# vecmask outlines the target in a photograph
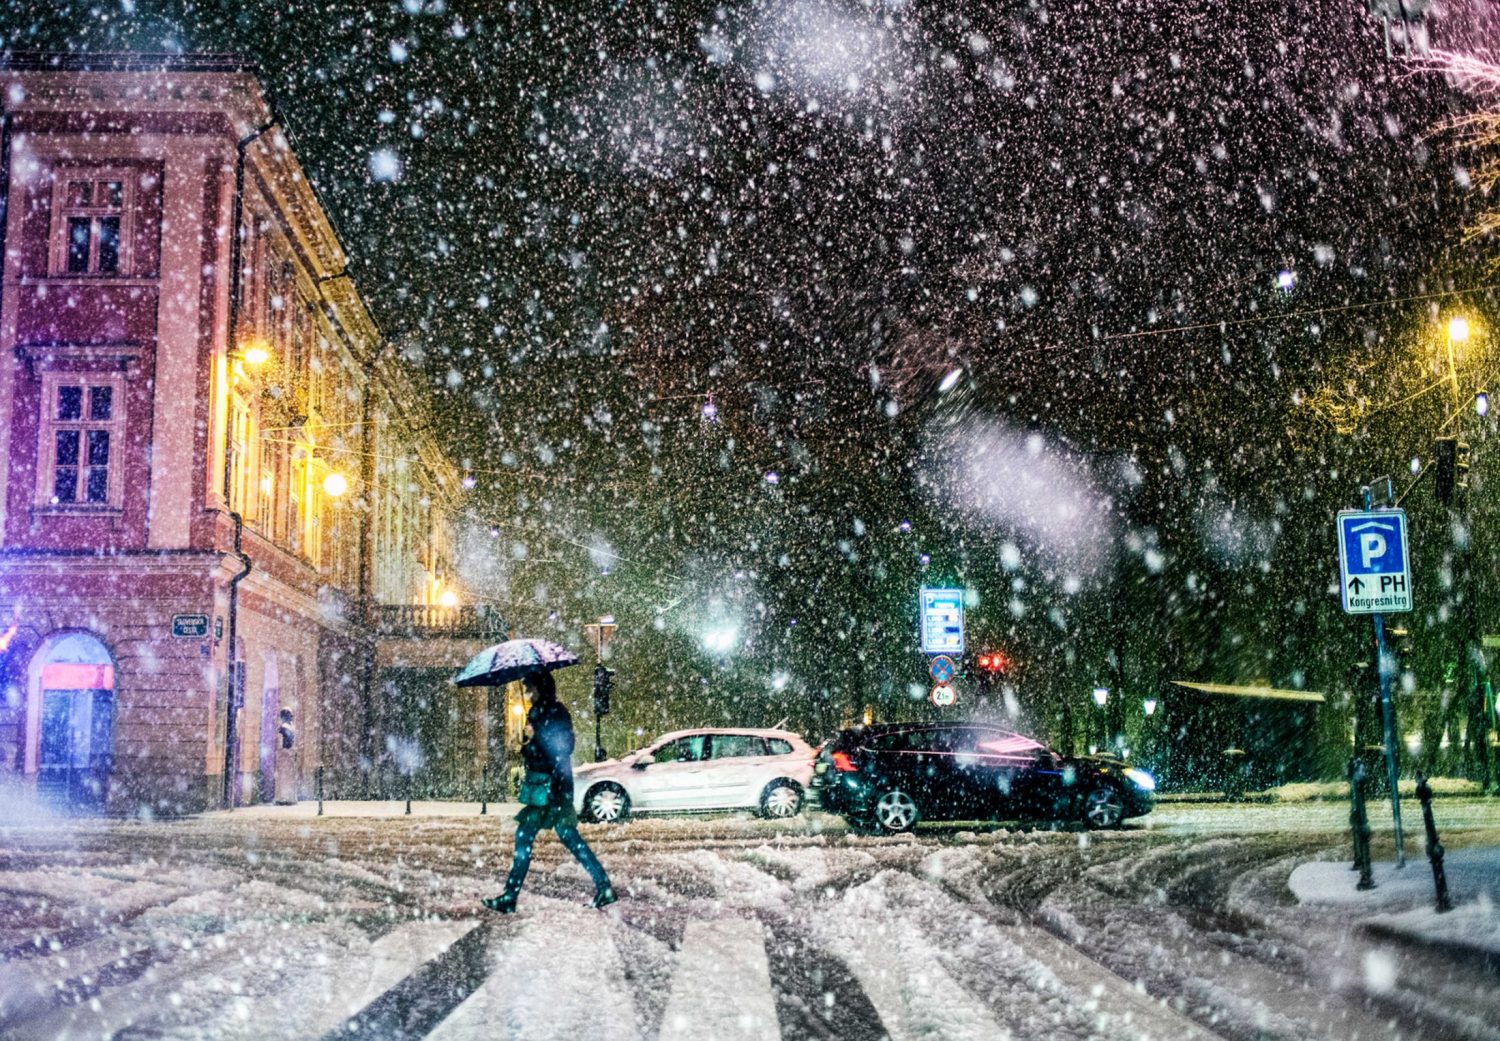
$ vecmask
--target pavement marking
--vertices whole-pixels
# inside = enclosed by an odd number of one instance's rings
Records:
[[[998,1023],[985,1004],[952,976],[942,964],[943,950],[928,938],[920,925],[921,915],[933,909],[901,905],[902,888],[925,885],[909,877],[886,871],[870,882],[851,889],[825,910],[817,927],[823,947],[838,952],[878,1015],[890,1041],[997,1041],[1011,1038],[1011,1032]]]
[[[320,1037],[334,1030],[421,967],[444,952],[478,924],[473,920],[461,921],[419,921],[402,924],[364,949],[353,949],[312,973],[303,973],[290,977],[287,986],[263,994],[234,1009],[235,1020],[214,1019],[212,1025],[215,1038],[243,1038],[252,1041],[275,1038],[299,1039]]]
[[[114,965],[129,962],[151,948],[148,942],[138,938],[103,937],[76,947],[65,948],[56,953],[7,962],[0,960],[0,1026],[43,1011],[63,1001],[69,984],[97,978],[98,974]]]
[[[527,905],[538,910],[523,913],[520,931],[498,936],[492,968],[482,985],[426,1036],[429,1041],[641,1041],[637,1011],[626,989],[626,970],[610,931],[610,916],[591,910],[579,912],[574,905],[532,896]]]
[[[658,1041],[698,1041],[704,1037],[722,1041],[762,1041],[780,1036],[762,923],[752,919],[726,919],[715,921],[692,921],[686,926]]]

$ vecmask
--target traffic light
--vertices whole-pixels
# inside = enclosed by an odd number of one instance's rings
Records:
[[[596,666],[594,673],[593,696],[593,710],[596,717],[610,714],[610,698],[615,672],[600,664]]]
[[[1009,665],[1009,659],[1001,652],[988,652],[979,655],[975,662],[980,672],[991,675],[1002,673],[1006,671]]]
[[[1469,445],[1453,437],[1443,437],[1435,439],[1434,488],[1436,500],[1444,506],[1453,506],[1457,496],[1466,490],[1469,465]]]

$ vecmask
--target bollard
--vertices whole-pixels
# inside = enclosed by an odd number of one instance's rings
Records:
[[[480,783],[481,795],[481,806],[480,815],[487,815],[488,766],[487,762],[482,766]]]
[[[1417,780],[1416,794],[1421,804],[1426,835],[1426,847],[1434,878],[1436,894],[1436,912],[1441,913],[1452,910],[1443,862],[1444,858],[1444,851],[1437,832],[1431,807],[1432,791],[1425,775],[1419,774]]]
[[[412,776],[408,773],[406,781],[406,790],[405,815],[411,815],[412,787]]]
[[[1351,758],[1348,771],[1349,775],[1351,804],[1350,819],[1354,850],[1354,869],[1361,873],[1356,887],[1359,891],[1375,888],[1370,857],[1370,839],[1371,831],[1366,810],[1363,789],[1365,778],[1365,765],[1357,758]]]
[[[315,780],[317,792],[317,799],[318,803],[317,816],[324,816],[324,767],[320,765],[315,769]]]

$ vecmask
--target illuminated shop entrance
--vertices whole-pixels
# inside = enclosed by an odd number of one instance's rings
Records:
[[[114,668],[109,652],[95,637],[84,633],[70,633],[49,640],[38,650],[34,664],[36,700],[33,716],[38,736],[35,746],[37,796],[58,809],[97,811],[103,809],[113,762]]]

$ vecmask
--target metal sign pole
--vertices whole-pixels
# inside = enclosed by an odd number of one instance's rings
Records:
[[[1400,806],[1398,757],[1392,688],[1392,661],[1387,651],[1383,613],[1374,613],[1372,617],[1376,644],[1377,670],[1381,705],[1390,797],[1393,817],[1397,868],[1405,868],[1404,840]],[[1373,508],[1373,491],[1368,485],[1362,488],[1363,507],[1368,511]],[[1389,487],[1386,499],[1390,503]]]
[[[1400,802],[1395,720],[1392,693],[1391,661],[1386,647],[1384,618],[1380,613],[1373,616],[1377,656],[1377,663],[1389,786],[1393,817],[1397,868],[1405,868],[1404,840]]]

